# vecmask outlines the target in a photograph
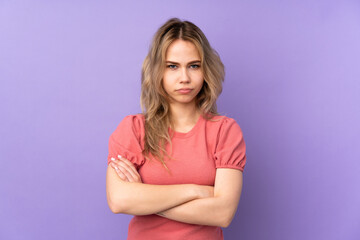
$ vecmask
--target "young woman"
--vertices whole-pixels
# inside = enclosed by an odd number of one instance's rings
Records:
[[[142,72],[141,106],[142,113],[126,116],[120,123],[110,137],[106,183],[107,201],[112,212],[134,215],[128,227],[128,240],[187,239],[197,239],[218,240],[223,239],[222,227],[228,227],[236,212],[241,193],[243,181],[243,171],[246,163],[245,144],[241,129],[235,120],[226,116],[220,116],[217,112],[216,100],[222,91],[222,83],[224,79],[224,67],[216,51],[212,49],[207,39],[201,30],[191,22],[172,18],[159,28],[154,37],[148,54],[143,63]]]

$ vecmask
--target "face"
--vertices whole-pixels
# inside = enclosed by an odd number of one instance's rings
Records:
[[[195,104],[196,97],[203,85],[204,79],[200,60],[200,56],[194,44],[189,41],[178,39],[171,43],[166,52],[166,66],[163,78],[162,84],[165,90],[170,97],[171,101],[170,104],[190,105]],[[180,89],[190,89],[188,90],[182,90]]]

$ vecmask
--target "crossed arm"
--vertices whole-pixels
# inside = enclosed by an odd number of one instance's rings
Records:
[[[243,176],[240,170],[228,168],[217,168],[216,172],[215,187],[192,184],[166,185],[154,185],[142,183],[140,177],[132,163],[124,158],[121,160],[116,160],[112,162],[108,168],[107,177],[107,196],[109,205],[114,213],[123,213],[135,215],[142,215],[155,214],[177,221],[192,224],[226,227],[229,226],[236,212],[241,193],[243,181]],[[113,207],[119,205],[119,201],[125,205],[121,208]],[[130,193],[131,190],[132,196],[125,193]],[[118,196],[123,195],[123,197]]]
[[[227,227],[229,226],[236,212],[241,193],[242,183],[242,172],[236,169],[224,168],[218,168],[216,171],[216,177],[214,191],[214,196],[206,198],[196,199],[169,209],[158,213],[158,214],[170,219],[187,223],[194,224]]]

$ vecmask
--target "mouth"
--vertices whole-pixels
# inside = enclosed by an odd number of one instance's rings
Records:
[[[182,89],[178,89],[175,91],[188,90],[193,90],[190,88],[180,88]]]
[[[193,89],[189,88],[184,88],[176,90],[178,92],[184,94],[190,93]]]

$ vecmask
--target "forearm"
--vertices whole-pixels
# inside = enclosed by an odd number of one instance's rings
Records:
[[[126,214],[137,215],[147,215],[156,213],[182,204],[195,199],[198,197],[193,189],[192,184],[164,185],[155,185],[140,183],[131,183],[127,185],[127,192],[132,192],[131,194],[127,194],[124,200],[126,208],[122,212]]]
[[[126,182],[121,180],[116,174],[115,170],[111,168],[108,168],[107,181],[107,193],[109,205],[111,209],[114,213],[122,213],[134,215],[145,215],[154,214],[198,198],[200,197],[199,193],[197,190],[197,185],[193,184],[160,185],[156,185],[133,182]]]
[[[182,222],[192,224],[206,225],[213,226],[227,227],[229,223],[229,210],[228,212],[225,203],[218,197],[211,197],[209,198],[196,199],[180,205],[161,212],[157,213],[159,215],[167,218],[173,220]]]

